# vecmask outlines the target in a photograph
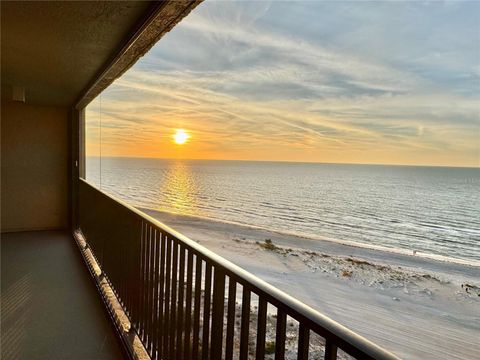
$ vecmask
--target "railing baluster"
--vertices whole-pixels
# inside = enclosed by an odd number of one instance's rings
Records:
[[[126,237],[127,250],[126,250],[129,263],[129,267],[128,276],[129,280],[128,284],[128,288],[130,300],[130,307],[129,316],[132,322],[132,326],[134,326],[137,316],[137,303],[135,294],[136,292],[136,271],[137,273],[136,255],[138,254],[137,243],[138,243],[136,235],[137,223],[138,221],[136,215],[131,222],[131,228],[129,228],[129,235],[127,239]]]
[[[211,346],[210,359],[215,360],[220,360],[222,357],[223,326],[224,315],[225,287],[225,273],[218,265],[214,270],[214,285],[213,292],[212,315],[212,327]]]
[[[327,339],[326,338],[325,351],[325,360],[333,360],[337,359],[337,347],[331,340]]]
[[[157,336],[157,351],[159,360],[163,355],[162,348],[163,350],[164,328],[164,304],[165,274],[166,248],[166,236],[160,231],[160,270],[159,293],[159,320],[158,324],[156,338]]]
[[[185,268],[185,248],[181,244],[179,254],[179,274],[178,297],[178,305],[177,327],[177,339],[176,350],[177,358],[180,358],[183,354],[183,347],[182,338],[184,327],[184,320],[183,316],[184,312],[184,306]]]
[[[117,289],[118,290],[117,297],[119,302],[123,307],[124,303],[124,280],[122,276],[122,271],[125,265],[123,261],[123,256],[122,252],[123,248],[123,236],[118,236],[117,239],[118,243],[115,249],[115,253],[113,253],[114,257],[112,257],[113,268],[115,269],[115,283],[118,284]],[[121,266],[119,266],[118,260],[120,260]]]
[[[258,312],[257,319],[257,330],[256,353],[256,359],[265,359],[265,341],[266,331],[267,309],[267,302],[263,298],[259,298]]]
[[[154,257],[154,275],[153,279],[154,287],[153,301],[154,299],[153,308],[153,318],[152,339],[152,358],[155,359],[158,348],[158,334],[157,334],[159,326],[159,284],[160,250],[160,231],[156,229],[154,240],[154,250],[155,248]]]
[[[132,264],[132,258],[131,254],[133,254],[132,249],[133,242],[130,241],[131,219],[128,219],[127,222],[128,223],[127,230],[122,237],[122,258],[123,256],[122,276],[124,283],[124,305],[123,307],[125,312],[130,319],[132,318],[132,309],[131,284]]]
[[[155,236],[153,227],[149,225],[148,228],[148,239],[149,243],[148,250],[148,265],[147,272],[148,276],[147,285],[147,334],[146,347],[147,351],[151,354],[152,344],[152,317],[153,315],[151,310],[153,302],[153,276],[154,254],[154,236]]]
[[[199,328],[200,314],[201,310],[200,308],[201,292],[202,270],[202,261],[200,257],[196,255],[195,287],[194,312],[193,340],[192,347],[192,359],[198,359],[199,351],[199,332],[200,332]]]
[[[148,256],[148,227],[147,223],[144,223],[143,230],[144,233],[143,238],[143,262],[142,281],[143,285],[142,294],[142,301],[143,305],[142,312],[142,329],[141,338],[144,343],[147,335],[146,332],[146,322],[148,311],[146,299],[147,299],[146,293],[148,288],[147,283]]]
[[[170,317],[170,332],[169,334],[170,338],[170,342],[169,349],[170,359],[176,359],[175,352],[176,328],[177,306],[177,287],[178,265],[178,244],[176,239],[172,239],[173,249],[172,275],[171,303]]]
[[[125,276],[125,272],[128,268],[128,264],[127,259],[125,253],[125,234],[122,233],[118,238],[118,259],[120,259],[120,262],[116,262],[115,267],[117,269],[117,273],[119,288],[119,293],[118,300],[120,304],[121,304],[123,308],[129,308],[128,303],[128,296],[126,291],[126,287],[127,277]],[[119,230],[121,229],[119,226]]]
[[[308,360],[309,348],[309,339],[310,331],[301,321],[299,324],[298,351],[298,354],[297,359],[300,360]]]
[[[125,276],[125,272],[128,268],[127,260],[125,254],[125,235],[127,234],[122,234],[119,238],[119,257],[121,260],[120,264],[117,262],[115,267],[117,268],[118,272],[118,278],[119,276],[118,283],[120,284],[119,289],[119,295],[118,300],[122,306],[122,307],[126,308],[128,303],[128,298],[126,290],[126,285],[127,277]]]
[[[165,236],[166,240],[166,258],[165,279],[166,279],[165,286],[164,304],[165,303],[164,309],[163,344],[163,350],[162,355],[164,358],[168,357],[169,335],[169,329],[170,307],[170,284],[171,276],[172,244],[172,240],[169,236]]]
[[[250,290],[246,288],[245,284],[242,284],[243,288],[242,301],[241,328],[240,339],[240,360],[248,360],[249,335],[250,308],[250,301],[251,295]]]
[[[187,274],[186,287],[185,324],[184,347],[184,359],[190,359],[191,349],[191,342],[192,312],[192,301],[193,263],[193,255],[191,251],[188,251],[187,260]]]
[[[148,285],[148,249],[149,245],[148,232],[148,225],[146,222],[144,225],[144,252],[143,259],[144,263],[143,270],[143,295],[142,293],[143,301],[142,299],[143,304],[142,319],[143,323],[142,328],[142,341],[145,342],[147,338],[147,323],[148,305],[147,301]]]
[[[210,324],[210,317],[211,293],[211,288],[212,266],[208,262],[206,263],[205,282],[204,298],[203,321],[202,346],[202,359],[208,359],[209,353],[209,346]]]
[[[138,298],[138,310],[137,325],[136,323],[138,335],[141,336],[143,329],[142,330],[143,324],[142,325],[143,318],[142,320],[144,302],[143,301],[143,273],[144,263],[143,259],[144,247],[144,223],[145,222],[141,221],[139,248],[140,248],[139,261],[139,270],[138,277],[139,291],[137,296]]]
[[[226,345],[225,356],[226,360],[233,360],[234,331],[235,321],[236,299],[236,282],[231,276],[229,279],[228,306],[227,311],[227,318],[226,341]]]
[[[275,346],[275,360],[283,360],[285,357],[285,349],[286,327],[286,313],[282,309],[278,308],[277,313],[276,335]]]
[[[132,316],[132,326],[138,331],[139,327],[140,311],[140,303],[141,283],[140,279],[141,273],[141,233],[142,219],[136,219],[135,226],[135,230],[134,237],[131,242],[133,249],[131,254],[132,258],[132,264],[134,272],[132,274],[132,286],[131,288],[133,301]]]

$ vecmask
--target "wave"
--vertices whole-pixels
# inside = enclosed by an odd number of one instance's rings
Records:
[[[135,206],[141,211],[150,211],[193,218],[202,220],[211,221],[239,226],[272,232],[278,234],[292,236],[311,240],[322,241],[326,241],[351,247],[367,249],[406,256],[416,257],[451,263],[480,268],[480,260],[469,259],[465,259],[437,254],[420,251],[414,248],[410,249],[389,247],[375,244],[369,244],[352,241],[337,239],[329,237],[304,233],[297,231],[290,231],[274,229],[266,227],[211,217],[207,217],[198,215],[179,213],[181,212],[169,211],[164,209],[148,208],[144,206]]]

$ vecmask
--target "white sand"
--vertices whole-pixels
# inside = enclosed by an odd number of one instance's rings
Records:
[[[465,291],[461,284],[480,285],[480,267],[471,266],[339,244],[334,242],[307,239],[254,228],[192,217],[142,209],[145,212],[282,290],[293,295],[319,311],[405,359],[480,359],[480,291],[474,288]],[[265,249],[265,239],[271,239],[275,249]]]

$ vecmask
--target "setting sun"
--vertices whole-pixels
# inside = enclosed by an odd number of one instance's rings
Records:
[[[185,144],[190,137],[191,136],[182,129],[177,129],[174,135],[173,136],[174,142],[179,145]]]

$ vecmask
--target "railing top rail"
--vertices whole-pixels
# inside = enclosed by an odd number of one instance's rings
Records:
[[[259,292],[273,300],[272,304],[276,306],[281,306],[287,309],[305,319],[313,326],[312,329],[321,329],[324,337],[330,338],[339,344],[339,347],[347,351],[355,348],[354,352],[360,352],[366,356],[375,359],[399,360],[398,357],[319,312],[254,275],[199,244],[189,238],[150,216],[121,200],[97,188],[83,179],[78,179],[83,183],[123,206],[145,221],[147,221],[162,231],[167,233],[175,238],[186,246],[190,248],[203,258],[217,266],[221,266],[229,275],[233,275],[238,282],[243,283],[254,292]]]

